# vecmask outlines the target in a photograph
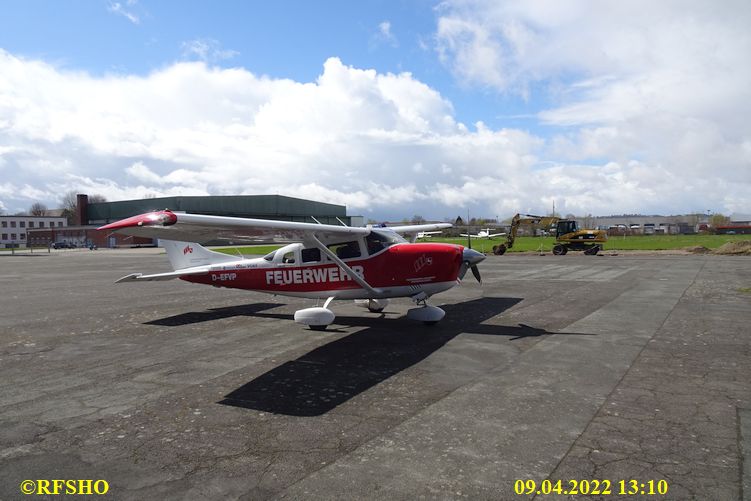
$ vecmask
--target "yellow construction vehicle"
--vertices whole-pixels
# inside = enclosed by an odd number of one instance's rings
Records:
[[[513,246],[519,226],[523,224],[528,225],[537,225],[546,230],[555,227],[556,239],[552,254],[559,255],[565,255],[569,250],[582,251],[588,255],[595,255],[603,248],[603,244],[607,241],[607,234],[604,230],[586,229],[578,229],[576,221],[563,219],[553,216],[540,216],[516,214],[512,219],[510,229],[506,237],[507,242],[493,247],[493,254],[502,255]]]

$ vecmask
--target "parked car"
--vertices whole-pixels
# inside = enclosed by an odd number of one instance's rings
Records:
[[[52,248],[57,249],[76,248],[76,245],[71,243],[72,244],[70,244],[66,242],[55,242],[52,244]]]

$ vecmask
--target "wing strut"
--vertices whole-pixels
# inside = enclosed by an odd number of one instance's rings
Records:
[[[315,245],[319,249],[330,258],[343,270],[350,275],[351,278],[363,288],[372,294],[377,296],[381,293],[369,285],[364,279],[359,276],[345,263],[334,253],[327,247],[314,235],[310,233],[309,237]]]

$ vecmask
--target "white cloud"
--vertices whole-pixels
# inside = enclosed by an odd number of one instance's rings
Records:
[[[220,69],[201,62],[178,62],[145,76],[125,75],[92,76],[0,51],[0,175],[0,203],[10,211],[25,209],[36,199],[53,208],[63,193],[72,190],[100,193],[110,200],[172,195],[233,194],[283,194],[348,205],[350,212],[400,219],[417,213],[427,217],[457,216],[469,209],[473,214],[504,217],[513,213],[546,211],[555,197],[557,210],[576,213],[677,212],[698,209],[696,200],[701,197],[701,209],[747,211],[749,179],[730,169],[726,172],[715,167],[751,161],[751,140],[732,138],[706,120],[696,120],[690,129],[675,127],[684,122],[670,115],[662,124],[657,137],[670,139],[668,153],[656,139],[648,141],[627,121],[599,124],[593,123],[547,140],[517,129],[494,129],[481,122],[470,126],[457,122],[452,104],[432,88],[407,73],[393,74],[349,67],[336,58],[327,59],[316,81],[302,82],[258,76],[242,68]],[[581,79],[577,93],[601,87],[612,79]]]
[[[399,46],[398,39],[391,29],[391,21],[386,20],[379,23],[377,30],[371,41],[371,46],[383,44],[387,45],[393,48],[397,48]]]
[[[750,193],[751,163],[746,146],[751,140],[751,125],[746,118],[751,112],[751,67],[747,63],[751,48],[751,4],[740,0],[718,3],[706,1],[628,1],[543,0],[523,2],[466,0],[448,0],[440,6],[435,48],[444,63],[464,85],[490,88],[504,94],[552,104],[538,114],[540,121],[559,131],[538,154],[557,163],[582,162],[601,165],[613,160],[622,175],[636,176],[615,195],[612,212],[625,205],[632,187],[647,197],[657,193],[644,182],[650,171],[664,174],[650,185],[662,187],[660,211],[690,211],[692,202],[725,211],[751,205],[751,196],[736,197],[738,186]],[[563,170],[568,178],[575,179],[588,170],[573,165]],[[642,168],[630,167],[634,161]]]
[[[124,17],[132,23],[137,25],[140,24],[140,17],[130,10],[128,10],[119,2],[111,2],[108,6],[108,10],[113,13]],[[136,5],[137,2],[133,0],[128,0],[126,3],[128,7],[132,7]]]
[[[164,179],[155,173],[142,162],[138,161],[125,169],[126,173],[138,180],[144,182],[154,185],[160,185],[164,183]]]
[[[230,59],[240,54],[238,51],[222,48],[221,44],[216,40],[211,38],[199,38],[181,43],[182,55],[184,59],[201,61],[209,63],[216,63],[220,61]]]

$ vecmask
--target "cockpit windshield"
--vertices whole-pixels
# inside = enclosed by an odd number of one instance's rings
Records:
[[[269,261],[269,262],[273,261],[275,255],[277,251],[278,250],[275,250],[263,256],[263,259]]]
[[[407,242],[406,240],[396,233],[391,231],[378,231],[372,230],[370,234],[365,237],[369,255],[372,255],[394,244]]]

